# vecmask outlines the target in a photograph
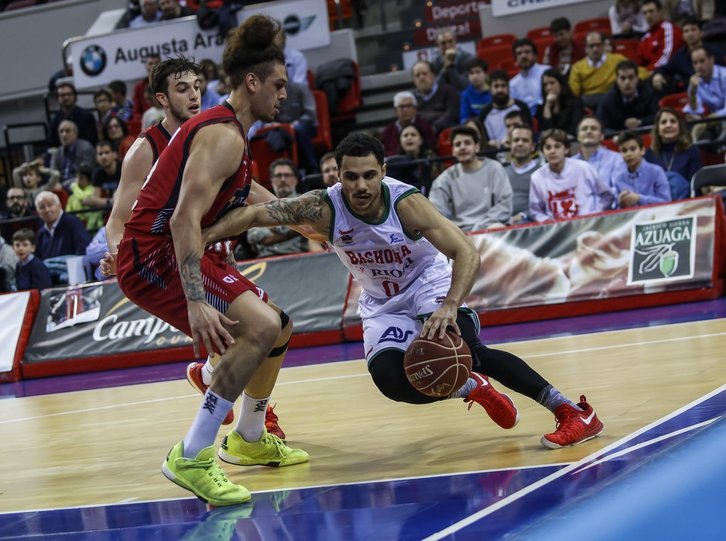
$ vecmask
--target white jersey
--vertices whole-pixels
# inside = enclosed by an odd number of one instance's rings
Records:
[[[397,204],[406,197],[419,193],[418,189],[390,177],[384,177],[381,188],[385,207],[382,218],[377,222],[370,222],[356,215],[349,207],[343,196],[340,183],[328,188],[326,199],[332,210],[330,242],[343,263],[365,290],[360,302],[367,296],[381,302],[403,293],[415,282],[419,286],[451,276],[452,271],[445,256],[420,234],[414,237],[404,230],[396,211]]]

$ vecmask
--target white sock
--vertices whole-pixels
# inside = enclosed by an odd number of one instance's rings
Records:
[[[184,438],[183,445],[183,455],[187,458],[195,458],[201,450],[214,444],[215,439],[223,420],[229,411],[233,406],[233,402],[228,401],[208,389],[204,396],[203,402],[199,409],[192,425]]]
[[[211,361],[211,356],[208,356],[207,360],[203,366],[201,371],[203,383],[208,386],[211,384],[212,378],[212,374],[214,370],[214,367]]]
[[[478,385],[478,382],[474,379],[470,377],[464,385],[459,389],[450,395],[449,398],[466,398],[471,391]]]
[[[259,440],[263,432],[264,428],[265,418],[269,397],[261,399],[251,397],[244,392],[242,394],[242,403],[241,410],[236,429],[237,432],[242,435],[243,439],[248,442],[255,442]]]

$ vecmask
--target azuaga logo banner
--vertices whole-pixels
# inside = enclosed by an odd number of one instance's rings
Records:
[[[692,278],[694,274],[695,250],[695,229],[696,221],[694,215],[682,218],[634,224],[632,232],[628,285],[647,282],[664,282]]]

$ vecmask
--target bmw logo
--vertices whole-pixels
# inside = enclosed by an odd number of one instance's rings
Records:
[[[103,48],[94,44],[86,47],[81,54],[80,61],[80,66],[83,73],[90,77],[94,77],[100,74],[105,69],[107,62],[107,55]]]

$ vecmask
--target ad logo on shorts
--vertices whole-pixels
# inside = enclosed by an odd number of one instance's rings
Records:
[[[695,219],[692,215],[688,217],[634,224],[632,231],[628,281],[628,285],[651,282],[663,282],[689,278],[693,277],[695,268]]]
[[[382,334],[379,340],[379,344],[384,342],[405,343],[408,339],[415,332],[410,330],[404,331],[400,328],[391,326]]]
[[[226,283],[228,284],[232,284],[239,281],[239,280],[236,276],[229,274],[225,276],[224,276],[222,280]]]

